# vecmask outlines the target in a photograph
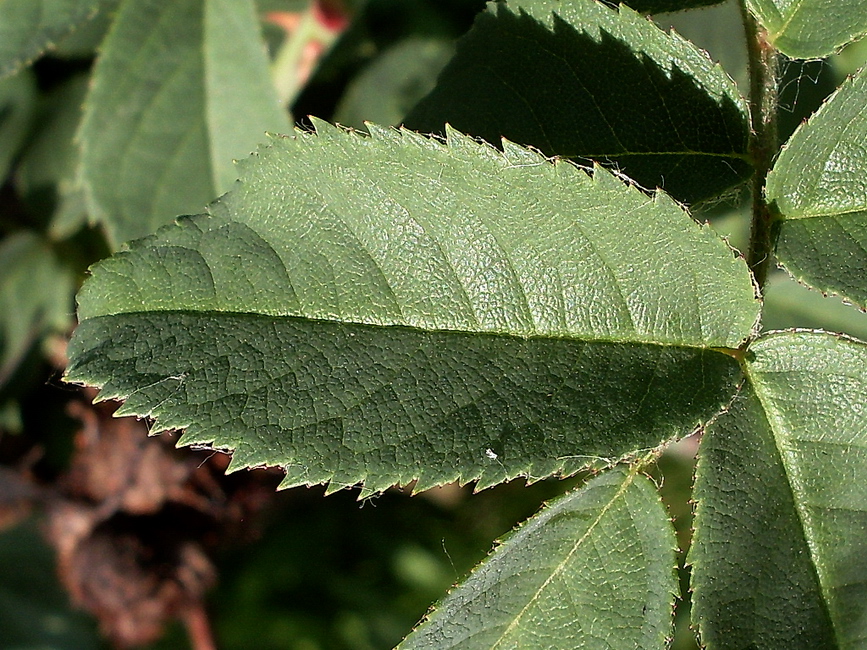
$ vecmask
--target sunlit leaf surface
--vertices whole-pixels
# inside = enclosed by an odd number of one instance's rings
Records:
[[[447,143],[371,126],[373,138],[317,123],[318,133],[278,139],[243,167],[242,181],[204,215],[184,219],[99,265],[79,295],[79,329],[70,349],[69,380],[104,386],[102,396],[126,399],[122,413],[156,417],[156,429],[186,428],[183,442],[235,449],[234,467],[274,463],[287,469],[285,486],[330,481],[334,489],[364,481],[370,491],[419,478],[419,488],[457,480],[492,484],[520,474],[536,477],[574,470],[599,457],[612,458],[688,431],[729,399],[740,373],[726,349],[737,348],[752,330],[758,306],[746,266],[708,227],[697,224],[663,193],[650,197],[599,168],[592,176],[568,162],[552,163],[532,151],[505,143],[505,154],[452,131]]]

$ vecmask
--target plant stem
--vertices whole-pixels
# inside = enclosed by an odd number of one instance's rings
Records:
[[[318,5],[313,3],[310,8],[300,14],[300,18],[292,33],[287,35],[277,52],[271,67],[272,79],[282,106],[290,107],[303,87],[316,61],[321,53],[333,44],[343,27],[331,28],[320,20],[321,9],[317,9]]]
[[[741,5],[745,28],[748,54],[750,85],[750,95],[749,99],[751,128],[749,151],[755,170],[752,189],[752,214],[750,243],[747,261],[754,275],[759,288],[763,289],[767,278],[772,250],[771,232],[773,217],[770,207],[765,201],[764,190],[767,175],[771,167],[777,148],[777,62],[775,49],[767,40],[767,34],[750,13],[742,0]]]

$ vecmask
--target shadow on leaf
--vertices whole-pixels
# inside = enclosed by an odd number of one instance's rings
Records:
[[[749,177],[752,168],[746,160],[748,126],[745,112],[727,95],[716,96],[687,72],[674,65],[667,71],[646,52],[635,52],[628,43],[600,27],[598,39],[553,15],[553,30],[522,10],[517,16],[503,7],[480,14],[472,30],[458,45],[458,52],[441,74],[435,88],[415,106],[405,120],[406,127],[423,132],[443,133],[444,123],[498,145],[501,137],[537,148],[549,156],[568,157],[582,164],[593,160],[619,170],[647,188],[661,187],[681,202],[692,203],[713,197]],[[668,60],[659,45],[649,44],[646,50]]]

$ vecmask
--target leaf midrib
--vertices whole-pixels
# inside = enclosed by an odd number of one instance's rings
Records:
[[[633,482],[638,473],[637,466],[630,469],[617,491],[611,498],[600,510],[598,515],[588,527],[584,534],[577,540],[561,562],[555,568],[540,586],[517,615],[513,619],[500,636],[491,647],[491,650],[496,650],[517,625],[528,610],[538,599],[542,593],[554,579],[562,573],[572,557],[586,540],[615,503],[626,491]]]
[[[398,323],[383,324],[359,321],[309,317],[304,315],[282,314],[274,314],[259,312],[223,310],[169,309],[152,309],[145,311],[120,311],[89,316],[81,320],[82,323],[89,320],[142,316],[147,317],[157,314],[170,314],[219,317],[224,316],[247,316],[259,318],[285,319],[332,325],[340,325],[392,330],[402,330],[427,334],[450,334],[467,336],[496,337],[509,338],[524,341],[559,341],[575,343],[592,344],[642,345],[690,350],[698,350],[718,353],[738,359],[743,356],[741,349],[709,344],[692,344],[684,342],[651,340],[639,338],[630,339],[626,338],[583,335],[562,333],[541,333],[525,334],[514,332],[491,330],[462,330],[446,328],[428,328]]]

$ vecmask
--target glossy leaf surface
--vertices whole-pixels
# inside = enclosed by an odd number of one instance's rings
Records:
[[[616,11],[594,0],[577,0],[568,3],[541,0],[522,3],[518,9],[498,3],[479,15],[471,31],[458,44],[457,54],[441,74],[436,87],[404,120],[407,127],[424,132],[441,132],[445,123],[497,145],[501,137],[540,149],[545,154],[611,165],[647,188],[662,187],[679,201],[690,203],[716,195],[748,177],[752,169],[746,157],[747,130],[746,107],[731,79],[700,50],[676,34],[667,34],[628,7]]]
[[[802,59],[821,58],[831,54],[843,46],[867,33],[867,5],[861,0],[747,0],[747,5],[767,29],[770,42],[783,53],[792,58]]]
[[[745,264],[707,227],[696,224],[666,196],[649,197],[598,168],[592,177],[567,161],[553,164],[535,153],[506,142],[504,154],[452,131],[447,145],[412,134],[371,127],[374,137],[362,137],[318,122],[318,133],[278,139],[244,167],[242,182],[205,215],[184,219],[97,266],[79,296],[80,327],[70,349],[69,379],[104,386],[103,397],[125,398],[124,413],[155,416],[157,429],[186,428],[185,442],[235,448],[234,465],[279,464],[287,469],[286,485],[331,481],[334,488],[363,481],[372,491],[418,478],[420,487],[479,478],[485,486],[523,473],[535,477],[576,470],[593,457],[616,457],[688,430],[728,399],[739,374],[734,358],[714,349],[737,347],[752,329],[758,307]]]
[[[863,110],[867,102],[867,75],[863,72],[842,86],[811,119],[797,130],[781,153],[768,179],[767,194],[769,201],[774,202],[781,218],[778,225],[776,252],[779,261],[798,279],[824,292],[836,293],[867,310],[867,113]]]
[[[152,0],[123,3],[96,65],[81,132],[83,178],[93,218],[104,224],[113,245],[148,234],[178,214],[202,211],[204,204],[228,189],[236,176],[232,159],[246,157],[265,136],[266,131],[287,131],[288,117],[278,108],[251,0],[180,0],[168,3]]]
[[[596,478],[578,490],[555,501],[509,536],[471,575],[439,604],[425,622],[399,646],[402,650],[462,648],[495,648],[499,650],[530,648],[663,648],[671,627],[671,613],[676,585],[673,568],[675,541],[672,526],[652,484],[642,476],[615,469]]]
[[[867,344],[828,334],[803,331],[772,334],[757,341],[750,349],[756,357],[747,364],[748,383],[732,408],[713,425],[702,442],[696,489],[696,533],[691,559],[694,565],[694,613],[707,648],[859,648],[867,641],[867,535],[867,487],[862,479],[867,473]]]

